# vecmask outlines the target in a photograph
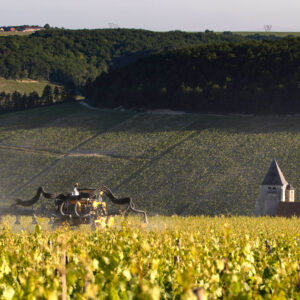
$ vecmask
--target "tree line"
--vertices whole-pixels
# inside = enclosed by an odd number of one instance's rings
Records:
[[[86,85],[85,94],[95,106],[112,107],[123,106],[127,108],[167,108],[190,111],[222,113],[300,113],[300,38],[284,38],[277,40],[253,40],[216,43],[174,50],[144,58],[132,64],[101,75],[92,83]]]
[[[72,93],[72,91],[62,87],[55,86],[54,89],[51,85],[46,85],[43,91],[42,95],[40,95],[34,91],[29,94],[22,94],[17,91],[10,93],[0,92],[0,113],[17,111],[32,108],[56,104],[68,101],[74,101],[74,96]]]

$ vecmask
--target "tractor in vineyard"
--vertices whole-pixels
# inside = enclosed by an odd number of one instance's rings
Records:
[[[126,217],[129,212],[134,212],[142,215],[146,224],[147,222],[147,216],[145,211],[136,209],[135,205],[131,198],[117,198],[108,187],[103,186],[97,189],[91,188],[78,189],[76,195],[69,193],[46,193],[43,188],[39,187],[35,196],[29,200],[16,199],[14,204],[9,209],[10,214],[16,215],[16,224],[18,224],[20,215],[30,215],[30,210],[33,218],[33,223],[36,222],[35,216],[38,215],[50,218],[50,222],[54,225],[58,225],[66,223],[66,222],[72,226],[77,226],[81,224],[91,224],[93,227],[104,223],[108,225],[113,218],[113,214],[108,211],[106,203],[103,199],[104,196],[114,204],[125,206],[125,209],[122,210],[122,214]],[[42,197],[53,200],[53,205],[49,209],[42,205],[42,208],[34,210],[33,205],[37,203]],[[24,209],[26,207],[32,207],[32,210]]]

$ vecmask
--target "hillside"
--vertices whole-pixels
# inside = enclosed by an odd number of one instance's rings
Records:
[[[296,199],[299,199],[298,191],[300,187],[299,175],[300,120],[298,116],[233,116],[185,114],[163,114],[89,110],[76,103],[70,103],[13,113],[0,115],[0,170],[1,178],[0,185],[1,205],[10,204],[15,197],[31,198],[39,185],[50,191],[70,191],[74,182],[78,181],[81,187],[107,185],[119,196],[131,196],[139,207],[146,209],[150,213],[175,214],[218,214],[228,211],[235,214],[252,214],[259,191],[259,186],[273,158],[276,158],[286,178],[296,189]]]
[[[155,32],[143,30],[127,29],[111,29],[77,30],[52,29],[40,31],[26,36],[0,36],[0,76],[7,78],[29,78],[37,80],[48,80],[65,84],[71,83],[78,87],[82,87],[87,82],[112,69],[126,65],[151,54],[179,48],[197,46],[202,44],[219,43],[226,41],[240,41],[248,39],[257,39],[255,36],[244,37],[234,34],[216,34],[212,32],[206,32],[190,33],[178,31],[164,32]],[[260,39],[275,39],[278,37],[260,35]]]
[[[287,38],[274,41],[254,41],[222,43],[170,51],[141,59],[135,63],[99,76],[86,90],[86,97],[99,107],[117,107],[121,105],[127,108],[167,108],[202,112],[221,113],[253,113],[257,114],[284,113],[291,113],[300,112],[299,98],[300,94],[300,38]]]
[[[168,108],[188,107],[188,109],[194,109],[189,98],[195,98],[193,89],[196,89],[196,97],[204,88],[200,86],[193,87],[182,85],[182,82],[175,84],[175,88],[162,86],[163,80],[157,75],[158,82],[148,82],[146,69],[134,71],[130,65],[143,58],[148,57],[150,62],[156,69],[172,78],[162,63],[162,70],[155,60],[158,53],[170,55],[168,51],[173,51],[182,49],[194,51],[194,47],[204,46],[221,47],[233,42],[239,45],[247,41],[260,41],[258,47],[263,49],[263,41],[273,41],[280,40],[281,36],[257,34],[241,35],[229,32],[217,33],[208,30],[204,32],[185,32],[179,31],[159,32],[131,29],[112,29],[78,30],[50,29],[38,31],[29,35],[0,35],[0,78],[5,78],[11,87],[8,95],[1,94],[0,105],[0,112],[9,112],[31,107],[38,107],[50,104],[72,100],[75,95],[84,94],[94,101],[112,107],[121,105],[156,107],[155,100]],[[58,83],[65,88],[60,92],[56,91],[54,97],[50,96],[39,98],[36,93],[32,94],[28,87],[14,84],[14,80],[20,81],[25,79],[33,81]],[[130,103],[122,103],[123,87],[115,89],[115,75],[113,71],[121,68],[122,78],[134,80],[134,86],[129,85],[125,82],[126,90],[124,94],[126,98],[130,98]],[[13,96],[12,86],[18,90],[23,88],[27,95],[24,96],[22,91],[17,93]],[[107,90],[103,92],[101,86],[99,91],[99,79],[102,85],[107,83]],[[40,91],[41,87],[36,84],[34,88],[41,96]],[[183,89],[189,94],[184,96],[179,86]],[[220,91],[211,91],[213,95],[219,95]],[[138,99],[144,96],[145,105]],[[112,80],[105,80],[107,72]],[[130,66],[128,71],[123,72],[125,66]],[[182,67],[175,62],[174,68]],[[167,98],[176,99],[175,104]],[[213,102],[214,112],[217,105]],[[163,97],[167,99],[167,103],[161,99]],[[207,97],[205,92],[200,96]],[[138,80],[146,80],[146,84]],[[171,90],[176,95],[170,95]],[[189,68],[186,72],[191,72]],[[108,95],[107,99],[102,99]],[[47,95],[51,94],[48,90]],[[159,94],[157,98],[155,94]]]

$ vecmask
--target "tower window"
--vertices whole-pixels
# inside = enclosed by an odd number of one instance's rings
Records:
[[[276,187],[268,187],[268,193],[276,193],[277,192]]]

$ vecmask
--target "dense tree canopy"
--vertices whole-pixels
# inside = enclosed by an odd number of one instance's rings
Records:
[[[16,79],[25,78],[63,83],[70,95],[84,87],[85,94],[97,104],[112,107],[123,105],[127,107],[165,107],[177,109],[189,109],[201,111],[240,111],[244,112],[261,111],[279,111],[284,97],[288,99],[289,106],[283,109],[289,110],[296,105],[296,96],[299,91],[297,62],[299,43],[298,39],[284,39],[270,35],[253,35],[243,36],[229,32],[217,33],[208,30],[204,32],[192,33],[178,31],[164,32],[154,32],[143,30],[123,29],[74,30],[52,29],[45,24],[45,29],[26,36],[13,35],[0,37],[0,77]],[[4,95],[0,104],[1,110],[19,109],[27,106],[11,103],[15,97]],[[45,95],[47,102],[51,102],[49,96]],[[39,105],[37,99],[35,106]],[[41,101],[41,106],[46,101]]]
[[[19,78],[44,79],[65,84],[65,83],[74,82],[75,86],[80,87],[90,80],[94,79],[102,73],[114,68],[124,66],[150,54],[175,49],[200,45],[210,43],[219,43],[223,41],[241,41],[247,39],[258,38],[254,36],[244,37],[230,33],[216,34],[209,31],[205,33],[188,33],[179,31],[167,32],[154,32],[142,30],[126,29],[76,30],[51,29],[40,31],[28,36],[0,36],[0,76],[7,78]],[[274,39],[277,37],[267,36],[262,36],[263,39]]]
[[[275,41],[251,41],[223,43],[204,45],[198,47],[175,50],[141,59],[135,63],[100,76],[94,83],[87,86],[86,95],[98,106],[114,107],[122,105],[126,107],[159,108],[167,108],[209,112],[275,113],[300,112],[300,38],[286,38]]]

